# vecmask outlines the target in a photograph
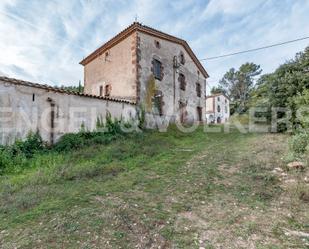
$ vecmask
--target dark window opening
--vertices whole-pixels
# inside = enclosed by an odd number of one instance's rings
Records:
[[[100,86],[99,91],[99,96],[103,96],[103,86]]]
[[[187,113],[188,115],[186,108],[186,103],[182,102],[179,102],[180,118],[180,122],[183,123],[185,122],[187,118]]]
[[[35,94],[33,94],[32,96],[32,100],[34,103],[35,99]]]
[[[160,61],[156,59],[154,59],[153,62],[153,69],[154,77],[159,80],[163,79],[162,78],[162,65]]]
[[[110,86],[109,84],[105,86],[105,96],[108,97],[111,95],[111,84]]]
[[[109,53],[109,51],[105,52],[105,61],[108,61]]]
[[[161,46],[160,42],[156,40],[155,43],[156,48],[160,49],[161,47]]]
[[[221,112],[221,108],[219,104],[217,107],[217,112]]]
[[[180,62],[183,66],[185,63],[185,57],[183,53],[181,51],[180,58]]]
[[[217,97],[217,100],[220,101],[220,97]]]
[[[201,123],[202,119],[202,107],[197,107],[197,109],[198,121],[200,121]]]
[[[180,73],[179,76],[178,81],[179,79],[180,85],[180,89],[184,91],[186,90],[186,82],[184,74]]]
[[[153,99],[154,112],[160,115],[161,117],[163,114],[163,95],[161,91],[156,91],[156,93]]]
[[[201,97],[201,84],[197,83],[196,84],[196,89],[197,97]]]

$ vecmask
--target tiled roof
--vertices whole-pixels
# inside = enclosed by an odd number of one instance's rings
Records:
[[[139,22],[135,22],[129,26],[104,44],[89,55],[80,62],[80,64],[85,66],[87,64],[96,58],[104,53],[104,52],[112,47],[127,37],[134,32],[137,31],[143,32],[157,37],[163,39],[173,42],[177,43],[183,46],[191,57],[192,59],[204,76],[206,78],[210,77],[209,76],[207,72],[194,53],[186,41],[184,40],[168,34],[155,29],[148,26],[143,25]]]
[[[44,84],[34,83],[17,79],[0,76],[0,83],[6,83],[31,87],[43,89],[49,91],[71,95],[75,95],[83,97],[93,98],[111,101],[126,103],[131,104],[137,104],[132,100],[121,99],[110,97],[106,97],[88,94],[81,93],[67,90],[64,89],[59,87],[53,87],[46,84]]]
[[[206,96],[206,99],[211,98],[213,98],[219,96],[223,96],[229,100],[231,99],[225,94],[223,93],[217,93],[215,94],[214,94]]]

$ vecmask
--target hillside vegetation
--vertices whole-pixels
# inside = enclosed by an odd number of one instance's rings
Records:
[[[308,171],[288,171],[284,158],[287,153],[287,136],[283,134],[242,134],[236,131],[229,133],[205,133],[202,128],[190,134],[185,134],[172,127],[167,133],[146,132],[117,137],[104,142],[94,142],[97,138],[89,138],[93,141],[69,150],[59,149],[36,154],[27,159],[27,167],[0,176],[0,248],[15,248],[167,248],[308,248],[309,217],[307,196],[308,186],[304,180]]]

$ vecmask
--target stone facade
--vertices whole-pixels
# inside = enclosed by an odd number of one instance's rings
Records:
[[[133,24],[106,43],[83,60],[81,63],[85,68],[85,93],[100,94],[100,87],[105,89],[105,84],[111,85],[111,96],[124,99],[135,100],[138,106],[145,108],[147,113],[147,121],[151,121],[156,116],[167,118],[172,121],[179,120],[183,122],[205,121],[206,115],[205,87],[208,74],[185,41],[167,34],[137,23]],[[109,54],[107,61],[104,61],[106,57],[105,53]],[[161,74],[156,77],[156,73]]]
[[[206,115],[207,123],[227,123],[230,117],[230,102],[229,98],[222,94],[214,94],[216,95],[207,96],[206,99]]]
[[[205,89],[206,79],[201,73],[198,68],[182,45],[177,44],[173,42],[162,39],[140,32],[138,35],[140,38],[140,58],[139,65],[141,69],[141,72],[139,80],[140,84],[140,99],[142,103],[146,104],[147,93],[150,91],[149,86],[149,82],[153,75],[153,60],[157,60],[161,63],[163,76],[159,79],[155,79],[155,90],[161,97],[161,112],[163,116],[167,116],[178,119],[182,116],[184,122],[196,120],[203,121],[205,120]],[[184,75],[185,87],[181,90],[180,74]],[[197,89],[197,84],[199,84],[199,95]],[[183,60],[184,64],[181,63],[181,55]],[[202,111],[199,113],[198,109]]]

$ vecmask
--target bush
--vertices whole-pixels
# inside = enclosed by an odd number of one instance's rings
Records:
[[[105,126],[107,131],[107,133],[115,135],[115,134],[119,134],[123,133],[121,127],[121,121],[120,121],[117,119],[115,119],[113,120],[110,113],[108,112],[107,111],[106,118],[106,122]]]
[[[74,134],[69,133],[62,136],[58,142],[54,145],[53,149],[59,152],[63,151],[67,151],[75,149],[78,149],[82,147],[84,143],[83,139],[81,135],[83,133],[78,133]]]
[[[23,154],[24,155],[28,158],[34,157],[33,156],[33,155],[45,149],[43,148],[45,147],[41,137],[38,133],[34,133],[30,132],[27,136],[26,140],[22,141],[20,140],[16,141],[11,147],[10,149],[12,150],[13,155]]]
[[[42,153],[45,149],[43,141],[38,133],[29,133],[27,137],[24,141],[20,140],[16,141],[13,145],[9,146],[4,146],[0,147],[0,175],[7,173],[12,173],[20,170],[29,166],[31,161],[28,161],[38,153]]]
[[[0,150],[0,175],[2,175],[5,171],[6,173],[7,169],[12,167],[12,159],[10,154],[6,151],[4,147],[1,147]]]
[[[106,116],[106,120],[105,125],[100,117],[99,119],[98,117],[96,126],[99,131],[91,132],[83,129],[78,133],[71,133],[63,135],[60,139],[54,146],[54,150],[59,152],[63,151],[67,151],[79,149],[88,146],[98,144],[107,144],[119,137],[125,135],[121,128],[122,121],[116,119],[112,119],[111,114],[107,112]]]
[[[144,130],[146,121],[146,117],[145,117],[146,115],[144,107],[140,107],[140,110],[138,112],[138,125],[139,129]]]
[[[289,147],[290,145],[290,150],[296,155],[301,155],[305,153],[306,151],[306,147],[307,147],[309,143],[308,138],[309,140],[309,137],[307,133],[299,133],[295,135],[290,139]]]
[[[107,144],[116,139],[125,135],[121,128],[124,125],[129,125],[111,117],[110,113],[107,113],[106,118],[106,123],[104,124],[101,119],[98,119],[97,124],[97,128],[104,128],[103,131],[90,132],[86,130],[84,124],[81,128],[80,132],[67,134],[63,135],[60,139],[48,152],[65,152],[80,149],[89,146],[99,144]],[[33,158],[36,154],[43,153],[48,151],[39,134],[37,133],[30,133],[24,141],[19,140],[10,146],[0,147],[0,175],[6,173],[14,173],[32,165],[32,161],[28,159]]]

